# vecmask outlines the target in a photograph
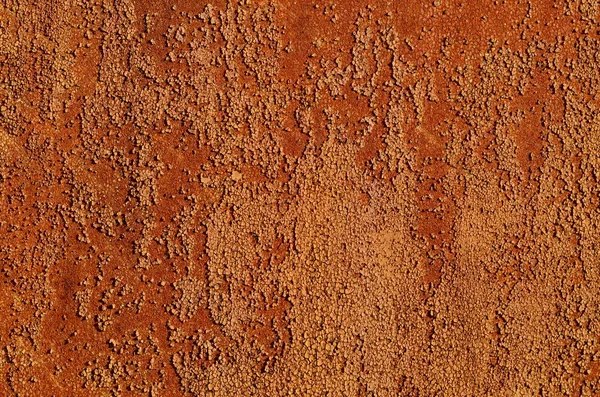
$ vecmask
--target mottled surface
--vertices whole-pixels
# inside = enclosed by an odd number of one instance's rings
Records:
[[[0,13],[0,396],[600,396],[600,95],[600,6],[597,0],[533,1],[349,1],[332,2],[276,1],[213,2],[1,0]]]

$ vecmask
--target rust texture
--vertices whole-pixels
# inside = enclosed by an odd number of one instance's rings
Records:
[[[597,0],[527,1],[516,0],[290,1],[2,0],[0,4],[0,396],[40,397],[117,396],[600,396],[600,6]]]

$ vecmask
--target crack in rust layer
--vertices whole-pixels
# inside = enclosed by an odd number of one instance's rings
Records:
[[[2,0],[0,8],[0,396],[600,396],[600,208],[600,14],[597,0],[531,1],[344,1],[336,2],[266,1],[28,1]]]

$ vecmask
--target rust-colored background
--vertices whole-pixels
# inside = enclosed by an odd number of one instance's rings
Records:
[[[597,0],[531,1],[274,1],[215,2],[2,0],[0,10],[0,396],[600,396],[600,212],[600,6]]]

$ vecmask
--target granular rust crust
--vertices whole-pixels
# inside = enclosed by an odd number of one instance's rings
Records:
[[[597,0],[531,1],[517,0],[351,1],[323,2],[283,1],[1,0],[0,17],[0,396],[573,396],[600,397],[600,5]]]

